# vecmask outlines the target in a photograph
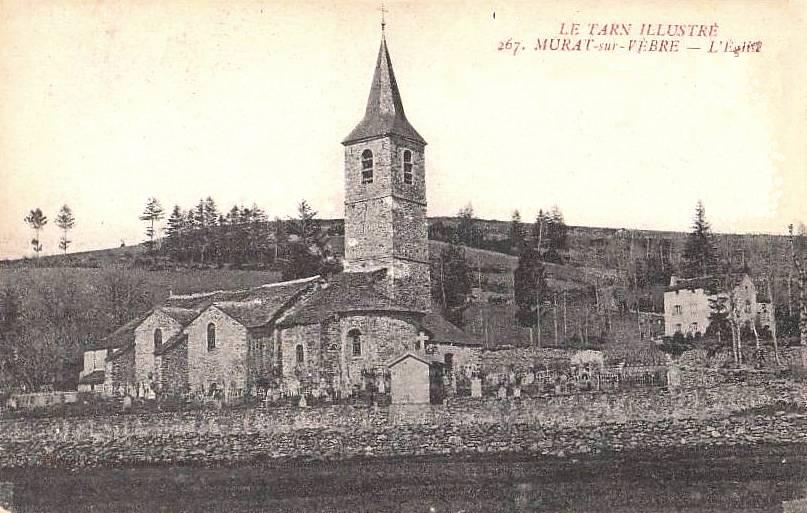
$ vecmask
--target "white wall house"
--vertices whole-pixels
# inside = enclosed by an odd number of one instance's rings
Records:
[[[685,335],[704,334],[710,323],[709,318],[711,312],[710,301],[721,296],[728,296],[725,292],[710,294],[707,290],[705,283],[709,279],[703,278],[683,280],[673,276],[669,287],[664,294],[664,308],[665,336],[672,336],[679,332]],[[734,301],[737,306],[741,323],[755,322],[758,327],[770,327],[772,320],[772,304],[758,296],[756,287],[748,275],[743,275],[732,291]]]

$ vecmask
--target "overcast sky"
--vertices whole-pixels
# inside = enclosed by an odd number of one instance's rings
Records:
[[[609,8],[569,2],[387,2],[387,40],[408,118],[429,143],[426,154],[429,215],[451,215],[470,201],[481,218],[508,219],[514,208],[531,220],[539,207],[560,206],[569,224],[687,230],[697,200],[702,199],[716,231],[783,233],[788,222],[807,219],[807,96],[804,92],[805,2],[693,2],[664,7],[616,2]],[[22,220],[31,208],[41,207],[50,220],[43,238],[46,253],[57,252],[58,231],[53,221],[61,204],[71,205],[77,218],[72,249],[82,250],[142,242],[145,225],[137,219],[148,197],[156,196],[166,208],[193,206],[201,197],[212,196],[222,209],[255,202],[273,216],[292,216],[299,199],[306,198],[324,218],[343,216],[343,149],[340,142],[362,117],[380,39],[379,2],[136,1],[62,2],[0,2],[0,258],[30,254],[31,233]],[[635,32],[642,23],[719,23],[718,40],[760,40],[761,53],[736,56],[687,50],[672,54],[615,52],[562,53],[532,51],[536,38],[556,35],[562,22],[632,23]],[[509,37],[526,42],[528,50],[513,57],[497,50],[499,41]],[[708,37],[684,41],[708,45]]]

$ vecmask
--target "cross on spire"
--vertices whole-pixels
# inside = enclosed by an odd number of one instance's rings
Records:
[[[385,21],[385,14],[387,11],[382,0],[380,9],[381,15],[381,27],[382,33],[384,33],[386,24]]]

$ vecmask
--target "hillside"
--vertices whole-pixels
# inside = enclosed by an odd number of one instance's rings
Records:
[[[673,232],[582,227],[570,227],[568,235],[569,250],[567,265],[546,264],[547,280],[552,296],[543,327],[542,340],[555,340],[554,325],[562,304],[566,312],[566,339],[613,339],[618,331],[620,339],[638,338],[638,323],[627,318],[638,302],[630,282],[637,281],[636,268],[655,266],[655,282],[640,283],[638,299],[642,312],[661,311],[665,279],[679,264],[686,234]],[[122,283],[135,284],[143,299],[127,313],[130,318],[163,299],[171,292],[189,292],[222,288],[240,288],[281,279],[281,261],[257,264],[176,263],[166,258],[149,256],[144,245],[139,245],[30,259],[0,262],[0,289],[10,286],[25,287],[37,283],[53,283],[57,275],[82,284],[84,292],[79,294],[80,303],[104,312],[104,295],[97,292],[116,275]],[[529,333],[514,322],[513,273],[519,258],[507,253],[510,222],[479,220],[475,226],[484,234],[483,244],[497,249],[465,248],[466,260],[471,269],[474,290],[473,303],[465,313],[466,328],[492,345],[529,343]],[[738,266],[744,265],[762,288],[766,286],[765,279],[770,272],[773,292],[778,305],[787,304],[789,291],[795,295],[795,286],[788,283],[790,276],[789,246],[785,236],[717,234],[718,249]],[[335,255],[343,255],[344,247],[342,220],[321,220],[324,240]],[[86,331],[86,336],[95,337],[114,327],[126,315],[110,314]],[[430,246],[433,260],[448,245],[431,239]],[[430,226],[456,224],[457,218],[430,218]]]

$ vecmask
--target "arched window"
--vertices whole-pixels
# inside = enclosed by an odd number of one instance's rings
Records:
[[[362,348],[361,333],[359,329],[353,329],[348,332],[348,338],[350,339],[352,350],[352,354],[354,357],[358,357],[362,355]]]
[[[412,171],[413,167],[412,156],[412,152],[409,150],[405,150],[403,153],[403,180],[405,184],[413,184],[413,176]]]
[[[362,184],[369,184],[373,182],[373,170],[374,166],[373,157],[373,153],[368,148],[362,152],[361,158],[362,170]]]
[[[162,344],[162,331],[160,328],[156,328],[154,332],[153,338],[154,344],[154,349],[155,351],[159,350]]]
[[[303,363],[304,361],[304,350],[302,345],[298,344],[296,347],[296,359],[297,363]]]
[[[216,347],[216,328],[215,324],[211,322],[207,326],[207,343],[208,351],[213,351]]]

